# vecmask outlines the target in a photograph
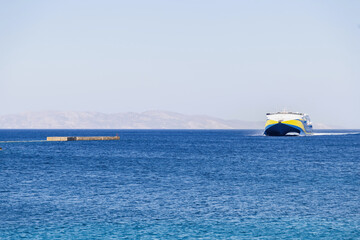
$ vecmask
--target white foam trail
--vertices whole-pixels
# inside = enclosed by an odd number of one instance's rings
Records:
[[[345,133],[313,133],[313,136],[323,136],[338,135],[347,135],[356,134],[360,134],[360,132],[347,132]]]
[[[360,132],[342,132],[338,133],[334,132],[330,132],[326,133],[314,133],[310,135],[307,136],[330,136],[334,135],[332,136],[345,135],[349,135],[360,134]],[[248,136],[266,136],[262,133],[258,133],[260,134],[252,134]],[[294,135],[297,137],[305,137],[305,135]],[[286,136],[291,136],[289,135],[288,135]]]

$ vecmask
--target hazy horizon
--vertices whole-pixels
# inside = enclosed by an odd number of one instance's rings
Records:
[[[84,111],[49,111],[25,112],[16,114],[0,115],[0,129],[263,129],[265,124],[266,120],[260,121],[245,121],[241,119],[223,119],[215,116],[203,115],[192,115],[169,111],[152,110],[141,112],[128,112],[108,113]],[[337,126],[319,122],[313,122],[313,127],[315,130],[332,129],[348,129],[342,126]]]
[[[40,111],[85,111],[107,113],[132,112],[143,112],[151,110],[162,110],[192,115],[205,115],[226,119],[237,119],[245,121],[265,121],[265,113],[284,109],[308,113],[314,122],[359,129],[360,107],[360,67],[360,18],[359,13],[360,1],[324,1],[320,2],[306,1],[273,1],[269,2],[231,1],[74,1],[49,2],[36,0],[31,2],[9,1],[0,3],[0,86],[1,115]]]

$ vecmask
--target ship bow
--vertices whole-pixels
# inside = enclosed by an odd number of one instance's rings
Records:
[[[283,136],[292,134],[296,134],[300,135],[302,134],[306,134],[303,123],[299,120],[279,121],[272,120],[268,120],[265,126],[265,130],[264,134],[268,136]]]

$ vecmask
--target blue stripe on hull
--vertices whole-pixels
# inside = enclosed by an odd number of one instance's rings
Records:
[[[297,133],[299,134],[303,132],[302,130],[294,126],[292,126],[285,124],[279,123],[277,124],[271,125],[267,127],[264,133],[265,135],[270,136],[284,136],[288,133]]]

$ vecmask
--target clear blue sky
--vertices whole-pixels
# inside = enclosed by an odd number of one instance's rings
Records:
[[[133,111],[138,112],[149,110],[166,110],[189,114],[205,114],[223,118],[261,121],[265,119],[265,112],[280,110],[285,106],[290,110],[309,113],[313,121],[350,128],[360,128],[360,1],[212,1],[204,0],[182,1],[178,0],[156,1],[0,1],[0,115],[28,111],[58,110],[65,111],[95,111],[109,113]]]

